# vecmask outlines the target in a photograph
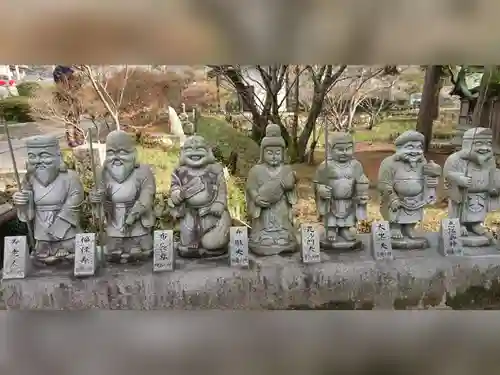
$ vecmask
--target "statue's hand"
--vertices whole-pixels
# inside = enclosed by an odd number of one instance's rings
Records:
[[[282,186],[287,190],[293,189],[295,184],[295,177],[293,173],[289,173],[283,180],[282,182]]]
[[[95,204],[99,204],[103,202],[104,201],[105,191],[98,189],[97,191],[95,190],[91,190],[89,194],[89,199],[90,203]]]
[[[173,204],[175,205],[179,205],[183,200],[182,192],[179,190],[173,190],[171,193],[170,198]]]
[[[14,205],[19,206],[23,206],[28,204],[30,200],[31,194],[29,191],[18,191],[13,194],[13,201]]]
[[[498,197],[500,195],[500,191],[497,189],[494,188],[489,190],[489,195],[493,197]]]
[[[459,187],[466,188],[470,188],[472,185],[472,178],[464,175],[462,176],[457,177],[457,183]]]
[[[318,185],[317,191],[318,191],[319,196],[323,199],[330,199],[332,195],[332,191],[331,190],[328,186],[324,185]]]
[[[127,216],[125,222],[125,224],[130,226],[136,222],[140,216],[140,214],[139,213],[135,211],[131,211]]]
[[[370,197],[367,195],[362,195],[364,196],[359,196],[358,198],[358,202],[360,205],[364,205],[368,204]]]
[[[269,207],[271,203],[263,199],[262,197],[258,196],[256,197],[255,203],[260,207],[265,208]]]
[[[401,208],[401,201],[399,199],[395,199],[390,203],[389,207],[392,211],[396,211]]]
[[[217,217],[221,217],[225,210],[224,204],[217,202],[210,207],[210,210],[211,214]]]

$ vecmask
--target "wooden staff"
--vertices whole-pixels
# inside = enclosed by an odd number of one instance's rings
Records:
[[[88,137],[90,157],[91,168],[94,181],[94,188],[96,192],[98,192],[99,180],[98,182],[96,167],[94,158],[92,133],[90,129],[89,130]],[[98,232],[99,242],[101,249],[101,264],[104,264],[104,252],[103,254],[104,238],[103,224],[102,215],[102,204],[99,204],[97,217],[98,223],[97,228],[98,226]],[[95,222],[95,216],[94,219]]]
[[[20,177],[16,162],[14,151],[10,136],[8,125],[3,116],[1,116],[0,121],[2,121],[7,139],[9,149],[11,157],[15,177],[18,190],[20,191],[22,190],[22,186]],[[26,223],[28,232],[28,244],[31,250],[35,248],[35,244],[33,232],[32,223],[29,221]]]

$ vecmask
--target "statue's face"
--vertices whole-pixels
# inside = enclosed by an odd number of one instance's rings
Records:
[[[282,164],[283,160],[283,151],[282,147],[278,146],[269,146],[264,148],[263,158],[264,162],[268,164],[270,166],[276,167]]]
[[[28,153],[27,168],[42,185],[47,186],[55,180],[59,173],[61,164],[61,158],[57,150],[50,148],[28,148],[27,153]]]
[[[424,157],[423,147],[423,143],[419,141],[410,141],[405,143],[405,144],[398,148],[397,152],[400,156],[402,160],[409,163],[413,165],[422,161]]]
[[[492,137],[487,139],[478,139],[473,141],[471,156],[478,161],[479,165],[491,159],[493,156]]]
[[[334,160],[340,162],[346,162],[350,160],[352,160],[354,152],[354,146],[353,142],[348,142],[344,143],[337,143],[331,146],[330,156],[331,160]]]
[[[106,147],[106,154],[105,165],[110,174],[117,182],[121,183],[125,181],[131,174],[134,169],[136,161],[136,149],[127,149],[118,145],[111,144]]]
[[[196,139],[194,140],[190,140],[185,143],[181,151],[181,159],[184,164],[190,167],[195,168],[199,168],[204,166],[210,162],[210,151],[206,143]]]

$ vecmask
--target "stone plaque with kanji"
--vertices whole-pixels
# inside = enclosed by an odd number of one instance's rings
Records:
[[[173,234],[173,230],[155,230],[154,233],[154,242],[153,265],[153,272],[173,271],[175,267],[174,239]]]
[[[460,223],[458,218],[446,218],[441,221],[440,233],[439,246],[440,253],[444,256],[463,256],[463,246],[462,241],[460,237]]]
[[[316,226],[311,224],[301,224],[301,249],[302,261],[305,263],[317,263],[321,261],[320,250],[320,242],[319,233]]]
[[[28,272],[29,258],[29,250],[26,236],[8,236],[4,238],[4,255],[2,279],[6,280],[9,279],[21,279],[26,277]]]
[[[229,244],[230,262],[230,266],[235,267],[249,267],[248,232],[247,227],[243,226],[236,226],[230,228],[230,240]]]
[[[96,238],[96,233],[78,233],[75,238],[74,270],[74,276],[93,276],[96,271],[98,262],[97,261]]]
[[[373,221],[371,228],[371,240],[372,254],[375,260],[391,260],[394,258],[393,255],[391,239],[391,233],[388,221]]]

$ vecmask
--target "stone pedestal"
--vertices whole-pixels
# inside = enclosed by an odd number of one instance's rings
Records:
[[[462,256],[443,256],[438,253],[438,233],[430,233],[426,236],[431,246],[427,249],[415,251],[403,251],[393,250],[394,259],[381,262],[373,259],[368,246],[360,252],[338,254],[322,253],[322,262],[315,264],[302,264],[300,254],[259,258],[251,257],[248,269],[228,267],[227,260],[197,261],[177,260],[175,272],[153,273],[149,262],[135,267],[111,265],[101,270],[97,277],[76,280],[67,272],[59,271],[37,270],[27,279],[3,280],[0,304],[5,303],[8,309],[67,309],[76,310],[93,308],[110,309],[246,309],[285,309],[297,306],[316,307],[333,301],[340,302],[365,301],[373,304],[375,308],[393,308],[397,300],[416,301],[427,300],[446,301],[447,292],[452,296],[473,286],[485,286],[500,278],[500,252],[495,248],[467,249]],[[370,241],[370,234],[358,235],[367,245]]]

